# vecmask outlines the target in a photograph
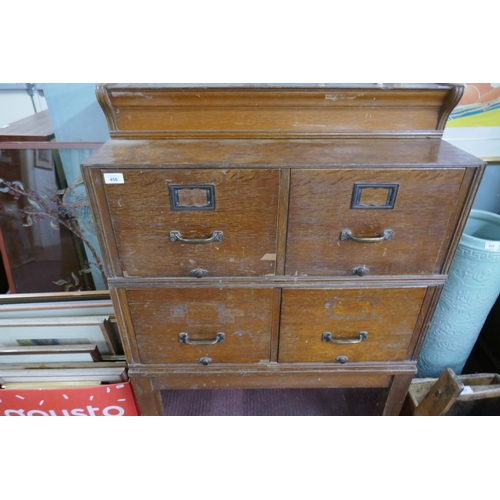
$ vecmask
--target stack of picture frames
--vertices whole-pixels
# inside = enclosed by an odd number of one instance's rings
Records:
[[[102,300],[64,301],[28,303],[14,303],[7,301],[0,304],[0,388],[28,389],[50,387],[85,387],[126,382],[128,380],[125,359],[118,332],[111,300]]]

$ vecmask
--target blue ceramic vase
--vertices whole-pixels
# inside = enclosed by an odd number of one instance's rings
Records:
[[[450,368],[457,374],[461,374],[464,366],[471,352],[489,313],[500,293],[500,216],[492,213],[478,210],[472,210],[466,225],[434,316],[431,323],[417,366],[418,370],[417,377],[439,377],[446,368]]]

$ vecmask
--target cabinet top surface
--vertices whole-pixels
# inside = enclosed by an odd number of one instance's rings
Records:
[[[272,168],[280,167],[321,168],[367,166],[409,167],[414,166],[446,167],[483,165],[480,160],[448,143],[438,139],[332,139],[328,140],[316,139],[271,140],[211,139],[200,140],[192,139],[162,140],[121,140],[115,139],[107,142],[83,163],[88,166],[131,168],[145,167],[176,168]]]

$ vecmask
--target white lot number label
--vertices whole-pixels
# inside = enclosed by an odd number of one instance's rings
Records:
[[[124,184],[124,177],[122,173],[104,173],[104,180],[106,184]]]
[[[485,249],[491,251],[499,251],[500,249],[500,242],[494,241],[489,241],[485,242]]]

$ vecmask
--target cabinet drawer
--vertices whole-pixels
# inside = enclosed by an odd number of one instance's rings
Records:
[[[128,290],[126,294],[141,360],[144,363],[200,363],[202,358],[208,358],[214,363],[254,363],[262,361],[269,361],[272,318],[273,289],[239,289],[235,290],[199,289],[170,289]],[[201,342],[215,342],[209,345]]]
[[[400,170],[293,170],[291,180],[289,230],[286,263],[286,275],[330,275],[345,276],[352,275],[354,268],[365,267],[364,273],[370,275],[439,274],[450,234],[448,224],[453,214],[464,173],[463,169],[420,170],[416,169]]]
[[[120,184],[105,184],[106,196],[117,249],[124,275],[138,277],[177,277],[271,275],[275,273],[278,198],[280,174],[278,170],[216,170],[144,169],[123,171],[124,182]],[[200,276],[193,274],[195,270],[202,270]]]
[[[341,356],[347,358],[347,362],[380,361],[400,361],[406,358],[407,351],[422,305],[426,292],[426,288],[384,289],[373,289],[318,290],[283,290],[279,347],[279,362],[342,362]]]

